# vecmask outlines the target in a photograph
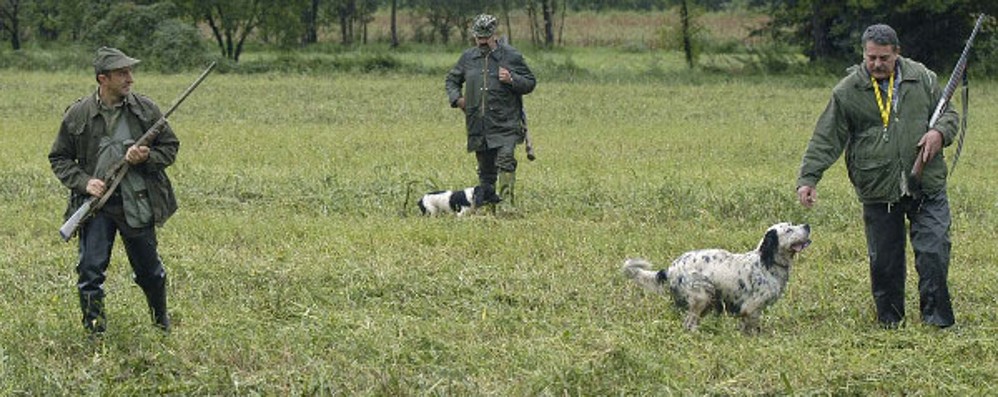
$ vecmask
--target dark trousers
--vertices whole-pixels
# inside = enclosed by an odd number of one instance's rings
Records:
[[[869,255],[872,292],[879,321],[886,325],[895,325],[905,317],[904,296],[906,272],[906,250],[905,219],[910,223],[909,235],[915,259],[915,268],[918,274],[921,320],[925,323],[943,327],[951,326],[955,321],[947,283],[951,246],[949,232],[951,221],[948,199],[945,192],[917,199],[907,197],[894,204],[866,204],[862,207]]]
[[[155,228],[151,226],[140,228],[133,228],[126,224],[121,204],[110,202],[82,227],[79,238],[79,262],[76,269],[78,276],[77,288],[82,298],[101,300],[104,296],[103,285],[105,281],[116,232],[120,232],[123,243],[133,272],[134,280],[145,292],[164,288],[166,280],[166,273],[157,251],[157,241]]]
[[[498,148],[475,151],[478,164],[478,170],[479,186],[489,186],[494,187],[497,180],[498,174],[497,158],[500,149]]]

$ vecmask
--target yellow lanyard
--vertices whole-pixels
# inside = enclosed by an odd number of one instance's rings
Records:
[[[889,79],[888,94],[886,104],[883,103],[880,85],[871,74],[871,81],[874,86],[877,104],[879,109],[885,131],[888,127],[893,98],[894,72],[892,72]]]

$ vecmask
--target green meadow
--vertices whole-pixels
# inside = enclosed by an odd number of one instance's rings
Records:
[[[919,325],[915,271],[908,267],[908,325],[889,332],[875,326],[860,208],[840,162],[821,181],[817,208],[805,210],[795,201],[795,177],[803,150],[837,77],[735,76],[684,71],[680,54],[641,55],[595,48],[571,54],[526,53],[538,73],[538,89],[525,99],[539,159],[528,163],[521,148],[517,208],[464,218],[419,216],[414,200],[429,190],[463,188],[476,183],[474,155],[466,153],[462,115],[446,105],[442,73],[457,54],[401,55],[432,73],[318,73],[212,74],[174,115],[171,123],[183,143],[176,164],[169,170],[182,208],[159,232],[160,250],[168,271],[173,333],[165,337],[150,325],[142,292],[133,284],[124,250],[117,243],[106,283],[109,329],[102,341],[89,341],[81,328],[75,286],[76,240],[64,244],[57,234],[68,194],[51,173],[46,157],[66,105],[95,88],[84,64],[74,72],[0,70],[0,395],[524,395],[851,394],[982,395],[998,393],[996,237],[998,233],[998,188],[993,182],[998,163],[998,83],[974,82],[967,144],[950,184],[954,245],[950,279],[958,325],[945,331]],[[626,257],[641,256],[663,267],[683,251],[710,246],[745,252],[755,247],[767,226],[780,221],[812,224],[814,244],[797,257],[785,296],[765,312],[760,336],[742,336],[736,318],[711,315],[696,334],[681,331],[681,316],[664,297],[644,293],[621,276],[620,266]],[[165,109],[197,73],[158,74],[137,71],[134,90],[151,96]]]

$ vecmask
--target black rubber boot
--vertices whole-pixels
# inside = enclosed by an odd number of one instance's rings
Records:
[[[99,294],[89,294],[81,292],[79,295],[81,311],[82,311],[82,324],[92,335],[97,334],[103,334],[106,330],[106,316],[104,311],[103,296]]]
[[[496,204],[502,202],[502,198],[496,193],[495,185],[484,185],[482,191],[483,189],[483,200],[484,204]]]
[[[167,308],[166,283],[165,278],[161,285],[143,290],[150,310],[152,320],[155,326],[168,333],[170,330],[170,320]]]

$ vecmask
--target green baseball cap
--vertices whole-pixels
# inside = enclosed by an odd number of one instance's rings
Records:
[[[485,14],[480,14],[474,18],[470,31],[476,37],[490,37],[494,35],[498,24],[497,18],[491,15]]]
[[[120,51],[119,49],[103,46],[98,49],[94,61],[94,65],[95,73],[99,74],[105,72],[132,66],[139,63],[140,60],[129,57]]]

